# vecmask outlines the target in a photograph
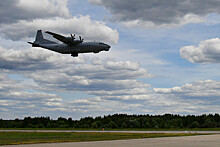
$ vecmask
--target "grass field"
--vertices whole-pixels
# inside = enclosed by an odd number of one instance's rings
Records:
[[[36,132],[38,133],[32,132],[0,132],[0,145],[8,145],[23,144],[38,143],[42,143],[61,142],[71,142],[90,141],[95,141],[112,140],[131,139],[150,138],[161,137],[165,137],[184,136],[201,135],[203,134],[184,134],[186,133],[180,134],[168,134],[160,133],[162,134],[144,133],[142,134],[140,133],[96,133],[86,132],[80,133],[46,133]]]

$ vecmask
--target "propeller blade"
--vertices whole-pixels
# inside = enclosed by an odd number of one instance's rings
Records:
[[[80,42],[81,40],[81,36],[79,36]]]
[[[70,35],[73,41],[75,38],[75,33],[74,35],[70,34]]]

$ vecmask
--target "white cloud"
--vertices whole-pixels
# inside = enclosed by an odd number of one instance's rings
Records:
[[[70,101],[63,102],[62,98],[54,94],[48,94],[40,92],[29,92],[26,90],[31,88],[33,90],[40,88],[38,87],[29,87],[19,84],[19,81],[9,79],[6,75],[0,74],[0,96],[1,108],[2,106],[1,112],[7,113],[7,116],[22,117],[30,115],[35,116],[51,114],[50,117],[58,117],[59,114],[64,114],[63,117],[71,116],[70,113],[77,113],[73,117],[74,119],[86,116],[94,116],[118,113],[126,113],[130,114],[137,113],[148,113],[159,114],[170,113],[187,114],[189,113],[194,114],[209,113],[207,112],[213,113],[220,110],[219,105],[215,105],[220,102],[218,98],[220,94],[219,90],[220,86],[220,82],[211,80],[193,82],[192,83],[165,89],[161,88],[154,89],[155,93],[147,89],[151,86],[150,85],[130,79],[131,80],[111,79],[104,79],[107,81],[100,80],[96,78],[91,78],[88,72],[84,71],[82,77],[89,79],[92,84],[87,87],[78,82],[81,79],[73,79],[77,77],[73,73],[69,75],[66,74],[67,70],[60,70],[54,69],[42,70],[38,71],[33,74],[29,73],[24,75],[34,79],[43,92],[52,89],[52,91],[59,92],[60,89],[71,93],[76,90],[87,93],[87,94],[96,95],[92,98],[82,98]],[[37,109],[41,109],[39,112],[33,112]],[[94,69],[97,64],[93,65]],[[24,111],[28,109],[28,113]],[[84,62],[80,65],[86,64]],[[98,66],[104,66],[102,64]],[[92,88],[98,88],[95,90]]]
[[[61,0],[63,1],[57,0],[42,0],[38,1],[34,0],[9,0],[5,1],[1,1],[0,10],[0,23],[4,23],[6,24],[14,22],[21,20],[30,20],[38,18],[46,18],[58,16],[63,17],[69,17],[71,16],[68,9],[67,4],[67,0]]]
[[[176,86],[172,88],[154,88],[154,92],[162,94],[175,95],[176,97],[180,97],[184,99],[184,98],[189,99],[206,99],[208,103],[208,101],[220,101],[219,99],[217,99],[215,98],[220,96],[220,90],[219,92],[220,86],[220,82],[218,81],[208,80],[204,80],[206,81],[198,81],[191,83],[186,83],[185,85],[179,86],[181,87]]]
[[[219,63],[220,61],[220,39],[218,38],[213,38],[215,39],[211,39],[205,40],[200,42],[198,46],[185,46],[180,49],[180,55],[181,57],[186,59],[190,62],[195,63]]]
[[[191,23],[200,23],[205,22],[205,18],[203,17],[192,14],[186,14],[185,16],[178,18],[176,18],[177,21],[170,23],[155,24],[154,22],[150,21],[145,21],[137,19],[138,20],[134,20],[122,22],[122,24],[128,27],[133,27],[144,28],[142,27],[149,28],[169,28],[178,27]]]
[[[77,113],[76,118],[89,115],[95,116],[99,115],[110,114],[121,112],[126,113],[145,113],[145,112],[157,114],[170,113],[188,113],[199,114],[204,111],[211,113],[219,109],[218,102],[216,98],[220,96],[219,90],[220,86],[219,82],[210,80],[200,81],[171,88],[154,88],[154,91],[150,91],[151,85],[138,80],[140,78],[151,78],[150,74],[136,62],[126,61],[119,61],[108,59],[93,58],[89,59],[84,56],[77,58],[73,58],[55,53],[39,48],[28,50],[8,50],[1,47],[0,63],[0,67],[3,72],[15,73],[14,71],[33,81],[34,85],[29,84],[21,81],[11,80],[4,75],[0,75],[1,84],[0,85],[1,107],[4,107],[4,114],[8,110],[15,110],[19,113],[10,113],[9,116],[38,115],[46,111],[48,115],[53,113],[52,118],[56,111],[56,118],[60,113],[67,115],[70,113]],[[89,98],[73,99],[72,101],[64,102],[65,96],[60,97],[55,94],[42,93],[47,92],[53,93],[55,91],[57,93],[61,92],[74,94],[79,92],[87,94],[94,98]],[[26,104],[30,110],[29,113],[24,113]],[[42,92],[29,92],[28,89],[33,90],[44,91]],[[43,111],[33,113],[38,107]]]
[[[1,47],[1,52],[0,59],[1,63],[0,66],[1,70],[7,70],[7,72],[12,73],[15,71],[25,77],[34,81],[34,86],[24,82],[21,84],[10,84],[8,89],[16,89],[18,85],[21,86],[17,91],[12,91],[10,94],[7,90],[4,94],[5,100],[12,96],[16,99],[19,104],[18,112],[25,109],[25,104],[31,105],[33,111],[39,104],[42,111],[46,111],[49,113],[56,111],[62,112],[76,112],[81,117],[87,114],[96,114],[113,113],[121,110],[118,105],[121,101],[132,102],[134,106],[139,105],[134,101],[146,100],[145,94],[150,92],[146,89],[151,86],[140,81],[137,78],[148,78],[152,76],[149,73],[137,63],[129,61],[117,61],[109,59],[106,60],[97,58],[93,58],[89,60],[84,56],[78,58],[74,58],[58,54],[42,49],[37,48],[28,50],[14,50],[12,49],[8,50]],[[84,93],[95,96],[97,98],[84,98],[70,102],[64,103],[57,98],[56,95],[46,94],[32,93],[25,91],[26,87],[28,87],[34,90],[39,90],[47,92],[65,92],[74,94],[76,92]],[[28,102],[23,102],[20,98],[22,96],[29,99]],[[3,90],[7,87],[0,87],[0,90]],[[50,97],[42,101],[44,97]],[[33,97],[37,95],[38,99]],[[14,108],[17,104],[12,105]],[[36,115],[41,113],[39,111]],[[30,113],[34,113],[30,111]]]
[[[21,9],[25,11],[27,12],[25,13],[31,13],[33,15],[38,15],[39,18],[45,17],[45,14],[50,16],[55,16],[70,17],[69,8],[68,10],[67,4],[68,0],[61,0],[63,1],[57,0],[45,0],[41,1],[31,0],[20,0],[16,5],[16,7]]]
[[[120,69],[135,70],[139,69],[140,67],[141,66],[137,63],[133,63],[129,61],[124,61],[126,62],[120,61],[115,62],[113,61],[107,61],[105,65],[106,68],[111,69],[116,69],[114,70]]]
[[[54,69],[48,70],[43,73],[40,71],[36,71],[35,73],[26,75],[30,78],[31,78],[42,87],[49,90],[50,88],[53,92],[53,90],[73,92],[80,91],[92,94],[92,91],[103,91],[101,90],[108,91],[115,91],[121,90],[121,92],[124,90],[131,90],[131,91],[136,88],[143,88],[149,86],[137,80],[137,78],[142,77],[148,78],[148,74],[146,70],[139,68],[135,71],[131,70],[126,70],[118,68],[116,72],[115,69],[110,69],[106,68],[102,65],[82,64],[84,65],[76,66],[71,66],[67,68],[59,69]],[[86,68],[86,67],[90,67],[91,68]]]
[[[73,58],[47,51],[43,49],[21,50],[8,50],[1,47],[0,50],[2,54],[0,56],[0,62],[1,60],[0,68],[8,71],[9,72],[17,71],[29,79],[33,80],[35,84],[35,89],[37,84],[39,85],[38,89],[45,91],[72,92],[83,92],[94,95],[98,96],[109,95],[137,95],[142,94],[149,91],[146,89],[151,86],[142,82],[137,79],[140,78],[150,78],[151,76],[148,72],[137,63],[129,61],[102,60],[98,58],[95,58],[90,60],[86,60],[86,57]]]
[[[0,53],[1,51],[0,58],[0,68],[2,69],[16,71],[30,71],[32,72],[36,70],[45,70],[49,69],[60,68],[65,65],[71,64],[78,64],[85,63],[87,60],[85,56],[81,56],[77,58],[69,58],[64,56],[44,49],[39,49],[39,48],[20,50],[6,49],[0,46]]]
[[[1,35],[10,38],[14,40],[18,40],[23,39],[27,40],[27,37],[35,37],[36,31],[36,30],[40,29],[53,31],[57,33],[62,33],[60,34],[66,33],[66,35],[69,35],[69,33],[74,33],[78,35],[82,35],[85,39],[86,40],[90,40],[95,41],[93,40],[102,41],[108,43],[117,43],[117,42],[119,38],[119,33],[114,29],[109,28],[111,27],[106,26],[104,22],[91,20],[92,19],[88,16],[84,16],[80,15],[78,16],[74,16],[69,18],[53,17],[55,18],[45,19],[33,19],[32,21],[22,20],[19,21],[15,23],[9,24],[5,24],[1,25],[0,32]]]
[[[90,3],[94,5],[102,5],[103,4],[102,0],[88,0],[89,2]]]
[[[206,17],[210,14],[215,13],[219,14],[219,0],[211,0],[207,1],[203,0],[198,1],[192,0],[184,0],[180,1],[172,0],[166,0],[166,2],[162,1],[148,0],[139,0],[138,2],[134,1],[129,1],[107,0],[109,1],[101,0],[89,0],[90,3],[94,5],[103,6],[112,14],[111,21],[119,21],[127,26],[132,27],[148,27],[159,28],[163,27],[168,28],[176,27],[184,25],[191,23],[200,23],[204,21]]]
[[[34,90],[29,87],[25,85],[21,85],[18,80],[13,80],[4,74],[1,73],[0,76],[0,103],[1,108],[0,111],[3,112],[7,112],[6,116],[1,115],[0,117],[3,118],[7,118],[10,116],[16,117],[20,117],[20,113],[23,112],[30,116],[31,115],[36,111],[40,113],[37,114],[39,115],[43,114],[41,110],[45,108],[50,109],[50,107],[57,107],[61,106],[62,100],[63,99],[55,94],[51,94],[40,92],[31,92],[29,91]]]
[[[73,34],[80,35],[86,39],[84,40],[92,41],[97,40],[95,41],[100,41],[108,43],[117,43],[119,38],[119,34],[116,30],[109,27],[103,21],[99,21],[91,20],[89,15],[84,16],[80,15],[72,16],[69,11],[69,9],[67,5],[68,1],[66,0],[45,0],[41,1],[29,0],[13,0],[1,2],[0,11],[0,35],[5,38],[15,40],[23,40],[27,41],[31,37],[35,38],[36,31],[38,29],[54,31],[54,32],[66,35]]]
[[[154,88],[154,92],[159,93],[166,93],[177,92],[181,91],[181,87],[176,86],[172,88]]]

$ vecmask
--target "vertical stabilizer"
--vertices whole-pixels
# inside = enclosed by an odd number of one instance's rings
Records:
[[[42,30],[38,30],[36,35],[35,42],[35,43],[39,43],[43,42],[44,38],[43,37]]]
[[[58,44],[54,42],[46,39],[44,39],[42,32],[42,30],[38,30],[36,36],[34,43],[35,44]]]

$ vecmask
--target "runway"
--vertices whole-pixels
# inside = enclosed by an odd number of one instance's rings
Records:
[[[216,134],[214,135],[201,135],[197,136],[177,137],[169,137],[155,138],[139,139],[125,140],[105,141],[84,142],[55,143],[34,144],[30,145],[18,145],[18,147],[61,147],[59,146],[66,147],[113,147],[111,146],[119,147],[117,146],[124,147],[135,147],[133,146],[142,147],[169,147],[173,146],[184,147],[193,147],[197,146],[208,147],[219,147],[220,145],[220,134]],[[10,147],[15,147],[13,146],[12,146]]]

